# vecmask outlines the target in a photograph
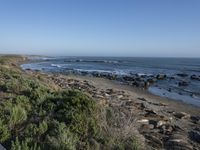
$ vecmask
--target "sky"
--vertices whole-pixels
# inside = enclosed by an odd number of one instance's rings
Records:
[[[118,56],[141,57],[200,57],[200,0],[0,0],[0,53],[25,54],[47,55],[60,56]]]

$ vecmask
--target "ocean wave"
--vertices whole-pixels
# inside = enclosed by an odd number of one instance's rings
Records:
[[[61,65],[55,64],[51,64],[52,68],[53,67],[61,68]]]
[[[64,60],[64,62],[79,62],[92,63],[104,63],[115,64],[122,63],[122,61],[114,60],[85,60],[81,59],[78,59],[74,60]]]

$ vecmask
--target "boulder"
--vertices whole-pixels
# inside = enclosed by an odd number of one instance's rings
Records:
[[[166,79],[167,75],[166,77],[166,74],[159,74],[155,77],[159,80],[163,80]]]
[[[156,82],[158,80],[155,78],[148,78],[147,81],[148,82],[152,84]]]
[[[200,77],[196,75],[191,75],[190,79],[191,77],[191,80],[200,80]]]
[[[175,112],[173,113],[176,118],[183,119],[190,118],[190,115],[184,112]]]
[[[189,143],[186,137],[186,136],[179,134],[174,134],[176,135],[172,135],[165,143],[165,148],[168,150],[193,150],[193,146]]]
[[[128,81],[135,81],[135,78],[130,76],[125,76],[124,75],[123,80]]]
[[[196,142],[200,143],[200,132],[195,130],[191,131],[190,130],[189,135],[190,139]]]
[[[200,122],[200,116],[191,116],[190,118],[194,124],[195,122],[196,124]]]
[[[189,75],[185,73],[178,73],[177,76],[183,77],[187,77]]]
[[[188,86],[189,84],[189,82],[187,81],[181,81],[177,84],[180,86]]]

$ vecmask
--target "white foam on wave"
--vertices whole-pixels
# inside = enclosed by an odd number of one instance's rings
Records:
[[[51,64],[52,68],[53,67],[61,68],[61,65],[57,64]]]

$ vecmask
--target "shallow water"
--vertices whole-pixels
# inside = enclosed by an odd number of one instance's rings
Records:
[[[151,86],[148,90],[152,93],[161,96],[167,97],[178,100],[181,100],[187,103],[195,105],[200,106],[200,81],[196,80],[191,80],[190,76],[194,74],[197,76],[200,76],[200,59],[184,58],[134,58],[114,57],[116,58],[108,57],[50,57],[52,58],[44,57],[46,58],[38,57],[32,57],[30,58],[36,60],[36,62],[21,65],[22,69],[27,69],[38,70],[46,72],[51,72],[74,73],[84,73],[91,74],[95,72],[102,73],[106,73],[115,74],[119,76],[127,75],[130,76],[133,74],[145,75],[149,76],[153,75],[154,76],[161,73],[165,74],[169,77],[174,77],[172,78],[168,78],[165,80],[160,80]],[[178,82],[183,81],[181,80],[189,82],[189,86],[178,86]],[[181,73],[187,74],[187,77],[181,77],[176,74]]]

